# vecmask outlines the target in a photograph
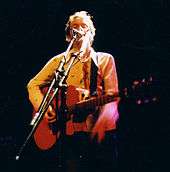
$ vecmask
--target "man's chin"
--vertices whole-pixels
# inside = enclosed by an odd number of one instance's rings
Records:
[[[82,44],[82,41],[79,40],[75,42],[74,45],[75,48],[80,49]]]

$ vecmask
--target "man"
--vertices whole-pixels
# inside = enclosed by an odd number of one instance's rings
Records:
[[[94,112],[84,110],[73,113],[66,123],[65,135],[66,139],[64,148],[65,158],[67,163],[66,167],[67,171],[81,171],[89,168],[100,171],[111,169],[117,158],[116,139],[116,123],[118,119],[118,101],[114,101],[109,103],[101,103],[103,106],[96,106]],[[95,52],[92,46],[95,34],[95,29],[90,15],[85,11],[80,11],[70,16],[66,26],[66,41],[70,42],[76,34],[76,38],[66,58],[67,60],[64,67],[66,68],[73,54],[77,54],[77,57],[71,68],[66,80],[68,87],[67,98],[69,99],[81,101],[93,96],[112,95],[118,92],[118,83],[116,69],[114,59],[111,54],[100,52]],[[45,85],[48,85],[52,80],[61,60],[66,53],[62,53],[49,60],[39,73],[32,79],[30,81],[27,86],[30,100],[36,112],[37,111],[43,99],[44,95],[41,88]],[[50,105],[43,118],[50,124],[54,123],[57,119],[54,107]],[[69,88],[72,88],[71,94]],[[69,105],[69,100],[66,101]],[[77,95],[78,99],[74,97]]]

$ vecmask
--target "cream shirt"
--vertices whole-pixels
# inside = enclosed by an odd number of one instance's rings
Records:
[[[101,52],[96,52],[91,48],[90,56],[86,62],[82,62],[77,58],[74,62],[71,68],[68,76],[66,82],[68,86],[74,86],[79,93],[79,100],[83,100],[82,92],[87,98],[89,95],[90,76],[90,72],[91,60],[93,60],[98,67],[97,80],[97,91],[98,95],[107,94],[113,94],[118,92],[118,83],[116,70],[114,58],[110,54]],[[33,79],[31,79],[27,86],[30,100],[36,112],[40,105],[44,95],[41,90],[42,86],[49,85],[54,76],[55,71],[58,69],[59,63],[64,56],[64,52],[50,59],[47,63]],[[116,122],[119,116],[117,107],[119,103],[115,102],[111,102],[101,107],[101,111],[98,120],[104,120],[105,126],[105,130],[110,130],[116,128]],[[72,119],[67,122],[66,127],[66,134],[70,135],[78,131],[91,131],[95,124],[92,113],[87,116],[86,120],[80,123],[74,123]],[[66,58],[69,64],[70,55],[75,51],[71,50]],[[67,69],[67,64],[63,67]]]

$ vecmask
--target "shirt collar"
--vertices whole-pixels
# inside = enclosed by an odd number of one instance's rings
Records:
[[[97,54],[91,46],[90,51],[90,56],[89,54],[90,58],[89,57],[87,61],[91,59],[93,60],[96,66],[98,66],[97,58]],[[68,62],[70,58],[73,53],[77,53],[77,49],[75,48],[73,48],[73,50],[72,48],[68,54],[68,55],[67,59],[66,57],[67,61]],[[85,62],[86,62],[86,61],[85,60]]]

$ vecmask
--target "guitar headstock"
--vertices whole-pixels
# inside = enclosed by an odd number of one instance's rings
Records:
[[[149,78],[144,78],[137,80],[132,81],[132,82],[130,86],[131,87],[127,87],[123,89],[123,94],[125,98],[129,98],[134,101],[137,105],[145,104],[153,102],[157,102],[158,101],[158,97],[156,95],[155,85],[155,81],[154,81],[152,76],[147,77]]]

